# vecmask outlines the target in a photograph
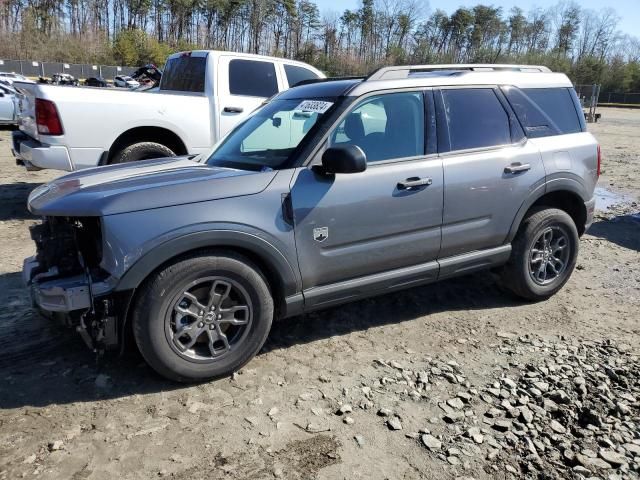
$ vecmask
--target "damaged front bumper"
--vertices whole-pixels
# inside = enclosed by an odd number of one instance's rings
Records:
[[[96,281],[87,274],[80,274],[61,278],[55,268],[42,272],[37,257],[33,256],[23,260],[23,280],[30,289],[33,304],[40,313],[46,317],[54,319],[78,332],[89,348],[95,351],[102,351],[119,346],[118,317],[117,300],[129,300],[117,296],[113,292],[114,283],[110,277],[105,280]]]
[[[72,277],[47,280],[48,277],[55,275],[55,272],[47,272],[33,276],[33,272],[37,271],[40,266],[35,256],[24,259],[23,270],[23,279],[30,288],[33,302],[36,307],[46,312],[54,312],[69,313],[75,311],[90,309],[92,304],[92,293],[86,275],[77,275]]]

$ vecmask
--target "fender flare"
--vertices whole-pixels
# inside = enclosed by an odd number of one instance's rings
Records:
[[[271,272],[276,273],[281,282],[282,292],[285,297],[295,295],[301,291],[301,282],[293,267],[282,252],[264,238],[251,233],[234,230],[208,230],[190,233],[173,238],[156,246],[145,254],[132,265],[120,279],[113,291],[122,291],[135,289],[157,268],[173,258],[191,251],[204,248],[219,247],[238,248],[249,252],[257,257],[268,266]]]
[[[505,242],[511,242],[515,237],[522,221],[528,211],[540,198],[549,193],[559,191],[566,191],[574,194],[581,199],[583,203],[589,200],[584,184],[577,178],[572,178],[572,176],[564,176],[560,177],[555,177],[547,178],[546,182],[534,189],[520,207],[513,221]]]

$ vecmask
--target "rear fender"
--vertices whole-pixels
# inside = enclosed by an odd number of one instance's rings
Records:
[[[517,233],[521,223],[529,209],[542,197],[546,194],[557,191],[565,191],[573,193],[585,202],[589,200],[592,195],[589,195],[582,180],[578,176],[568,172],[563,172],[562,176],[556,175],[548,176],[546,182],[533,190],[527,199],[523,202],[514,219],[505,242],[512,242]]]

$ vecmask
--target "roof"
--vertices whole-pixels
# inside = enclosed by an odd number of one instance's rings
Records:
[[[278,99],[300,99],[326,97],[338,97],[345,94],[356,85],[362,83],[362,79],[355,79],[341,80],[320,81],[315,83],[310,83],[289,89],[279,94]]]

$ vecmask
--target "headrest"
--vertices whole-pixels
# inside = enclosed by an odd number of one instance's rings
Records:
[[[344,130],[347,137],[352,141],[357,141],[362,139],[365,135],[364,127],[362,121],[361,114],[353,112],[349,114],[346,118]]]

